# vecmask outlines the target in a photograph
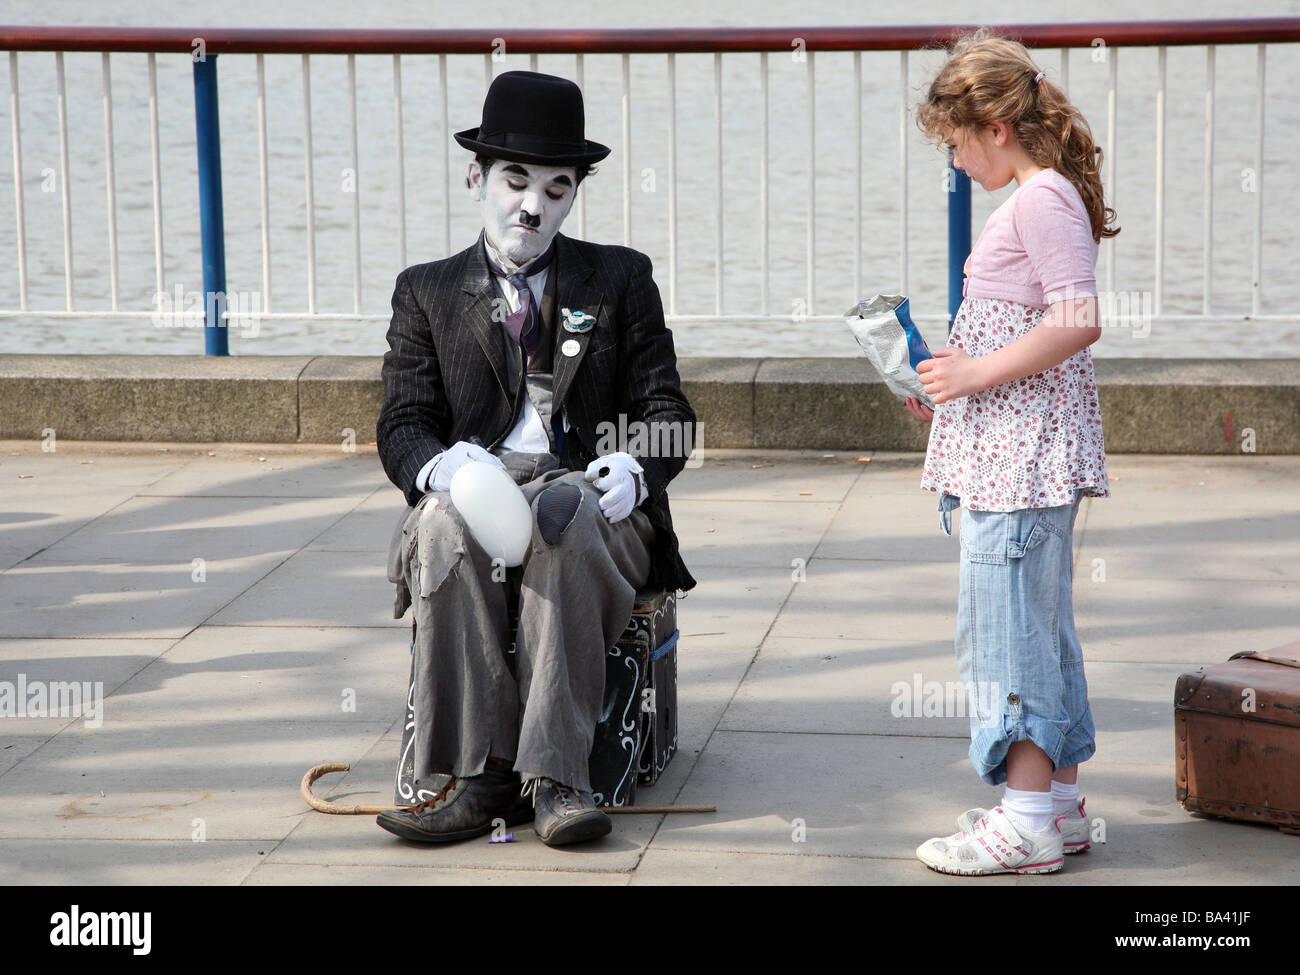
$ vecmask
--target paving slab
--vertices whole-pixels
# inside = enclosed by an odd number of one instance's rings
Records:
[[[343,515],[357,501],[347,498],[185,498],[136,496],[73,531],[4,573],[10,600],[0,607],[0,636],[89,636],[106,633],[118,636],[180,636],[212,615]]]
[[[935,497],[916,490],[906,495],[865,493],[859,490],[863,484],[861,480],[851,497],[845,501],[817,547],[815,555],[819,559],[881,560],[900,562],[941,562],[956,567],[960,557],[959,536],[961,512],[954,509],[951,520],[952,535],[945,535],[941,530]]]
[[[1300,498],[1267,510],[1244,510],[1235,504],[1231,510],[1208,506],[1180,512],[1114,506],[1109,500],[1096,500],[1090,507],[1078,572],[1085,581],[1098,574],[1109,584],[1148,579],[1176,579],[1238,583],[1248,581],[1300,581]]]
[[[250,625],[299,627],[316,625],[339,626],[363,626],[409,630],[411,613],[400,619],[393,619],[395,587],[386,577],[386,562],[378,558],[340,558],[338,552],[302,550],[289,557],[213,616],[211,622],[224,625]],[[393,646],[406,646],[400,639],[395,639]]]
[[[571,885],[590,886],[626,886],[633,874],[558,869],[530,870],[485,867],[477,868],[431,866],[425,863],[402,866],[379,866],[360,864],[289,864],[276,862],[261,864],[243,883],[250,886],[332,886],[341,887],[364,886],[404,888],[411,886],[531,886]],[[507,863],[514,844],[498,844],[503,848],[499,858]]]
[[[59,439],[52,440],[0,440],[0,477],[6,484],[6,494],[23,489],[37,489],[43,497],[47,491],[93,494],[88,488],[145,488],[190,462],[197,454],[192,448],[184,450],[149,444],[110,444]]]
[[[0,640],[0,693],[11,695],[0,712],[0,775],[9,770],[64,729],[75,723],[85,727],[102,725],[108,714],[107,699],[126,681],[153,662],[175,642],[171,639],[131,640],[102,639]]]
[[[889,494],[894,495],[904,494],[915,497],[926,497],[931,493],[923,491],[920,486],[924,465],[924,455],[919,453],[888,451],[869,451],[856,458],[862,466],[863,476],[855,484],[846,498],[846,502],[865,495]]]
[[[0,839],[44,838],[188,840],[201,819],[206,838],[214,840],[272,839],[286,836],[302,816],[315,814],[302,803],[297,786],[304,772],[315,765],[365,751],[389,725],[339,722],[247,721],[233,715],[224,720],[187,723],[109,721],[96,730],[71,725],[45,744],[37,754],[0,776]]]
[[[1085,584],[1081,579],[1085,570],[1079,568],[1074,593],[1076,623],[1086,660],[1171,661],[1200,660],[1206,663],[1221,662],[1240,650],[1264,651],[1296,640],[1300,627],[1300,582],[1149,579]]]
[[[727,852],[661,849],[653,845],[646,853],[631,880],[632,885],[700,886],[725,885],[823,886],[894,885],[944,886],[953,880],[926,868],[917,861],[876,857],[836,856],[801,853],[775,854],[747,852],[742,856]],[[965,877],[966,886],[979,887],[1015,883],[1018,878],[1008,877]]]
[[[726,645],[739,650],[756,649],[777,620],[787,599],[796,586],[791,577],[793,571],[788,563],[771,566],[735,566],[702,570],[699,585],[681,599],[678,606],[678,624],[684,641],[695,636],[719,636],[725,638]],[[682,555],[689,568],[692,553],[686,550]]]
[[[717,801],[717,814],[676,815],[667,820],[655,838],[654,849],[707,850],[829,856],[910,857],[916,845],[917,817],[935,801],[964,760],[965,746],[961,741],[924,737],[892,738],[860,735],[719,731],[715,735],[678,801],[689,804]],[[966,772],[973,787],[966,804],[951,814],[995,796],[997,791],[980,786],[973,772]]]
[[[654,787],[638,786],[637,804],[666,804],[674,802],[694,771],[695,763],[730,706],[756,654],[757,649],[735,644],[724,635],[702,636],[683,635],[678,645],[678,750]]]
[[[332,456],[319,447],[315,456],[274,444],[254,454],[244,451],[214,451],[211,457],[204,455],[153,483],[142,493],[146,496],[211,497],[363,497],[390,483],[380,466],[374,447],[366,445],[351,451],[340,449]]]
[[[225,841],[185,838],[170,840],[85,839],[69,838],[47,839],[27,837],[20,840],[0,839],[0,883],[51,886],[198,886],[239,884],[261,863],[274,840],[247,840]]]
[[[782,501],[812,503],[843,500],[864,467],[853,452],[788,452],[776,463],[773,452],[726,450],[711,450],[704,455],[701,467],[684,469],[672,482],[669,492],[675,506],[679,500]]]
[[[918,878],[930,873],[914,858],[915,847],[929,837],[953,832],[955,816],[966,808],[996,802],[1001,792],[980,783],[965,757],[965,743],[935,738],[889,738],[873,735],[822,735],[718,732],[696,775],[715,780],[724,799],[716,816],[671,816],[656,836],[650,852],[728,853],[733,861],[753,855],[859,857],[867,871],[879,857],[913,864]],[[1107,884],[1259,883],[1261,867],[1267,869],[1270,882],[1300,877],[1292,838],[1275,829],[1187,815],[1175,802],[1171,763],[1131,764],[1112,761],[1085,764],[1080,780],[1096,830],[1104,837],[1090,852],[1068,858],[1062,875],[1077,882]],[[1287,866],[1273,873],[1271,858],[1286,858]],[[688,785],[682,802],[700,801]],[[1019,878],[1022,882],[1041,883],[1048,878]],[[968,878],[946,878],[959,885]]]
[[[1152,455],[1112,455],[1107,457],[1107,468],[1111,478],[1112,499],[1128,507],[1177,507],[1184,511],[1188,505],[1198,508],[1221,506],[1230,498],[1233,506],[1246,502],[1264,507],[1280,504],[1294,504],[1294,478],[1300,467],[1300,457],[1240,453],[1227,456]]]
[[[402,716],[408,685],[409,656],[406,643],[382,629],[359,627],[228,627],[205,624],[188,634],[118,687],[106,703],[106,715],[116,722],[182,723],[236,719],[250,723],[295,720],[323,722],[387,724]]]
[[[26,566],[120,562],[147,565],[202,559],[208,561],[296,551],[354,507],[360,500],[346,497],[314,497],[310,498],[137,496],[128,500],[26,561]]]
[[[955,563],[920,562],[908,563],[886,560],[814,559],[806,567],[806,580],[797,583],[772,632],[782,636],[814,635],[828,638],[857,640],[879,638],[884,634],[904,634],[912,640],[950,640],[954,631],[959,569]]]
[[[942,737],[965,743],[969,741],[971,703],[959,679],[952,647],[941,650],[885,641],[859,642],[773,637],[765,642],[719,726],[725,731],[866,734],[894,737]],[[1124,755],[1126,761],[1158,762],[1172,760],[1174,743],[1173,689],[1178,675],[1200,666],[1185,662],[1164,664],[1094,663],[1086,666],[1090,703],[1097,731],[1098,754]]]
[[[368,553],[376,565],[385,566],[390,542],[398,524],[402,523],[410,510],[402,494],[395,487],[387,486],[376,490],[306,545],[305,551],[323,551]]]
[[[84,488],[73,491],[39,492],[34,488],[30,497],[8,497],[5,503],[12,506],[0,514],[3,532],[0,536],[0,571],[13,567],[37,555],[68,535],[127,501],[134,495],[132,488],[103,489],[88,497]]]
[[[189,560],[168,564],[117,563],[104,561],[34,565],[29,561],[4,572],[5,601],[0,604],[0,638],[30,637],[41,638],[76,637],[91,639],[100,637],[179,638],[204,621],[289,555],[285,552],[206,562],[202,581],[195,578],[195,568]]]
[[[42,551],[60,539],[133,497],[138,492],[187,462],[182,458],[127,457],[86,452],[83,444],[66,443],[51,452],[43,452],[37,443],[0,443],[0,482],[3,486],[4,509],[0,514],[0,570],[7,569]]]
[[[689,567],[764,566],[794,568],[796,558],[805,564],[812,557],[820,539],[839,511],[839,503],[777,504],[767,501],[695,501],[687,503],[673,502],[674,527]]]
[[[1259,887],[1261,871],[1254,858],[1234,862],[1215,854],[1213,844],[1206,842],[1186,861],[1142,866],[1142,879],[1136,881],[1134,864],[1125,857],[1111,857],[1100,844],[1087,852],[1067,857],[1061,871],[1052,875],[1028,876],[953,877],[933,871],[914,859],[744,852],[661,849],[654,845],[647,851],[631,880],[632,885],[820,885],[892,885],[963,888],[1005,887],[1106,886],[1150,885],[1222,887],[1226,886]],[[1300,881],[1300,865],[1291,856],[1270,870],[1269,884],[1293,885]],[[1151,837],[1150,842],[1178,856],[1172,837],[1180,832],[1168,827],[1151,827],[1163,834],[1161,840]],[[1135,829],[1134,842],[1144,842],[1147,838]],[[1239,845],[1249,850],[1249,837],[1241,837]],[[1259,830],[1246,824],[1236,824],[1254,833]]]
[[[1297,639],[1300,456],[1110,457],[1113,497],[1084,504],[1077,529],[1075,600],[1098,732],[1098,755],[1084,767],[1083,788],[1106,839],[1051,878],[956,879],[926,871],[912,851],[965,808],[997,801],[1001,791],[980,784],[966,758],[967,720],[954,710],[907,718],[890,707],[926,685],[956,683],[952,646],[957,586],[957,541],[938,532],[934,497],[919,490],[919,453],[706,451],[671,487],[684,558],[701,582],[679,605],[679,751],[658,785],[638,792],[640,802],[716,803],[717,814],[617,817],[613,835],[582,849],[550,850],[525,825],[508,845],[476,842],[433,848],[396,840],[367,817],[330,817],[306,810],[296,788],[305,769],[325,761],[351,762],[353,771],[320,780],[316,794],[349,802],[391,802],[409,660],[404,621],[392,621],[384,554],[404,501],[385,479],[370,446],[242,445],[64,444],[48,456],[35,441],[0,444],[0,476],[15,475],[0,545],[0,680],[103,680],[103,725],[68,717],[0,719],[0,881],[62,883],[77,870],[94,883],[406,884],[847,883],[987,885],[1298,884],[1296,840],[1270,828],[1190,816],[1174,802],[1171,697],[1176,675],[1243,649],[1264,650]],[[85,481],[93,472],[102,490],[86,501]],[[205,558],[204,582],[193,580],[193,557]],[[10,461],[38,475],[20,480]]]
[[[93,717],[87,718],[84,713],[79,717],[46,717],[6,718],[0,730],[0,776],[29,757],[71,723],[98,720]]]

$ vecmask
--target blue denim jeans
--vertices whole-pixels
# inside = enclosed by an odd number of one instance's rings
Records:
[[[1072,531],[1082,492],[1077,492],[1072,505],[1003,512],[964,510],[960,530],[960,586],[955,643],[959,673],[971,694],[971,760],[984,782],[998,786],[1007,780],[1006,754],[1013,741],[1032,740],[1059,769],[1083,762],[1095,753],[1095,731],[1088,702],[1081,647],[1074,626],[1072,599]],[[960,501],[951,495],[942,496],[939,508],[946,532],[949,513]]]

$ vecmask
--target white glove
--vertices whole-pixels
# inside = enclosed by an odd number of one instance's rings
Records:
[[[586,470],[584,478],[604,493],[599,502],[602,511],[611,525],[629,516],[634,508],[647,498],[649,492],[643,476],[643,469],[636,459],[624,452],[616,452],[599,458],[591,463]]]
[[[464,441],[459,441],[433,459],[433,471],[428,475],[429,485],[428,491],[448,491],[454,474],[466,463],[472,461],[483,461],[494,465],[504,470],[505,466],[501,460],[481,446]]]

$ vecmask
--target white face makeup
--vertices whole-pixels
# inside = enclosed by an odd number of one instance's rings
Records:
[[[489,168],[486,181],[478,162],[469,163],[470,197],[480,204],[487,239],[501,256],[520,267],[546,251],[572,206],[577,188],[575,167],[552,167],[508,161],[497,161]]]

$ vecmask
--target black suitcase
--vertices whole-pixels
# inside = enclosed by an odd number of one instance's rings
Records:
[[[599,806],[622,806],[635,804],[637,784],[653,785],[671,760],[677,746],[676,667],[677,636],[675,594],[662,592],[639,592],[627,628],[607,654],[605,688],[600,719],[595,730],[589,768],[593,794]],[[395,805],[410,805],[431,797],[446,784],[448,776],[438,775],[430,781],[414,781],[414,663],[412,659],[395,787]],[[412,652],[415,636],[413,623]]]

